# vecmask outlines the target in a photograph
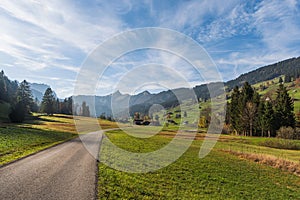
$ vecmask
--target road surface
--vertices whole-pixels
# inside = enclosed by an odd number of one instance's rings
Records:
[[[0,199],[6,200],[31,199],[29,200],[41,199],[46,200],[50,199],[61,200],[77,200],[87,200],[96,198],[97,168],[97,162],[93,155],[88,151],[86,149],[82,142],[84,139],[84,144],[88,144],[88,149],[98,153],[100,141],[102,136],[102,131],[90,133],[62,144],[38,153],[8,165],[0,168]]]

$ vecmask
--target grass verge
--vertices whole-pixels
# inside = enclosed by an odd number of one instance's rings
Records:
[[[0,166],[15,160],[31,154],[54,145],[63,142],[72,138],[76,137],[77,135],[71,133],[65,132],[50,131],[27,128],[9,126],[0,128]]]

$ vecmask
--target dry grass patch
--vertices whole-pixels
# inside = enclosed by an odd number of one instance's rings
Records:
[[[262,164],[266,165],[286,171],[290,172],[298,176],[300,176],[300,158],[298,163],[297,163],[283,159],[278,158],[274,156],[261,154],[247,153],[237,151],[227,150],[221,150],[224,152],[231,153],[229,154],[235,155],[243,159],[251,160],[252,161]]]

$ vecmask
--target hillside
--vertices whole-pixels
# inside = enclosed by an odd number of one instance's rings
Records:
[[[247,82],[252,85],[261,82],[273,79],[282,75],[287,75],[291,77],[299,77],[300,73],[300,57],[296,57],[298,58],[293,58],[278,62],[278,63],[273,64],[262,67],[259,68],[255,70],[241,75],[237,78],[233,80],[229,81],[225,83],[229,90],[234,88],[232,87],[236,86],[240,86],[245,82]]]

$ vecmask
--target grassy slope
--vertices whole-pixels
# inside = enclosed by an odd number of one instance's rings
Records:
[[[99,183],[98,187],[99,195],[99,199],[115,199],[119,198],[126,199],[297,199],[300,195],[300,178],[294,175],[264,165],[260,165],[250,161],[240,159],[237,157],[218,150],[222,148],[229,142],[238,142],[234,139],[224,138],[218,142],[218,147],[211,152],[208,156],[203,159],[198,159],[199,148],[202,142],[201,140],[195,140],[193,144],[183,156],[171,165],[155,172],[143,174],[134,174],[117,171],[102,164],[99,165]],[[113,131],[106,135],[118,146],[134,152],[144,152],[152,151],[161,147],[171,140],[161,135],[157,135],[146,140],[134,138],[126,135],[121,131]],[[143,150],[139,149],[143,146]],[[255,145],[255,140],[252,144]],[[238,144],[243,145],[243,143]]]
[[[275,79],[258,83],[252,86],[258,89],[259,94],[264,95],[268,95],[273,99],[277,98],[276,97],[276,90],[278,89],[279,85],[279,78],[275,78]],[[292,86],[292,83],[285,83],[283,84],[287,87],[289,95],[294,99],[294,110],[295,112],[299,112],[300,110],[300,91],[299,86]],[[264,91],[259,90],[259,86],[261,85],[265,85],[265,86],[269,85],[267,89],[263,90]],[[268,83],[270,84],[267,84]]]
[[[211,100],[210,102],[209,100],[205,102],[203,101],[199,103],[200,110],[197,110],[198,106],[193,105],[190,101],[185,101],[179,106],[174,107],[176,108],[171,108],[165,111],[161,111],[153,115],[158,114],[160,119],[158,120],[162,123],[166,120],[164,115],[168,112],[173,112],[173,114],[170,118],[179,123],[186,121],[188,121],[190,125],[191,124],[196,124],[198,119],[199,114],[205,109],[211,106]],[[279,86],[279,77],[271,80],[266,81],[262,82],[252,85],[253,87],[257,89],[258,93],[263,97],[269,96],[273,101],[276,97],[276,92]],[[299,86],[292,86],[292,83],[285,83],[284,85],[286,86],[289,94],[294,100],[294,109],[295,113],[300,112],[300,90]],[[187,117],[184,117],[177,119],[175,117],[178,113],[183,115],[183,111],[187,111]],[[260,85],[264,85],[269,87],[268,88],[262,91],[260,89]],[[180,111],[181,109],[182,113],[175,111]],[[206,129],[201,130],[206,132]],[[230,102],[230,98],[228,101]],[[283,75],[282,78],[284,79]]]
[[[72,116],[64,115],[60,115],[48,116],[33,114],[37,118],[34,120],[28,121],[22,124],[1,124],[0,129],[0,166],[4,164],[23,157],[65,141],[73,138],[77,137],[77,133],[73,118]],[[116,123],[103,120],[99,120],[100,125],[104,129],[117,127]],[[91,119],[84,117],[78,117],[77,120],[81,120],[87,125],[87,131],[91,123]]]

